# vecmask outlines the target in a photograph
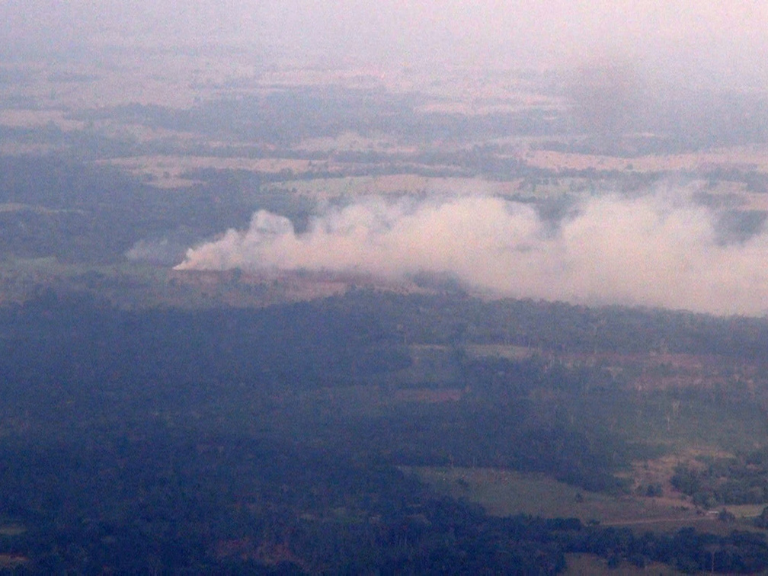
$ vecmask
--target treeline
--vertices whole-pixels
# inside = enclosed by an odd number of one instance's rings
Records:
[[[658,452],[658,448],[635,445],[621,435],[611,435],[591,423],[585,424],[546,414],[548,408],[519,399],[510,404],[496,404],[493,397],[482,400],[429,405],[415,403],[398,406],[381,414],[369,413],[342,423],[333,420],[325,423],[325,431],[319,425],[309,429],[318,442],[338,450],[374,454],[384,462],[396,465],[418,466],[502,468],[526,472],[539,472],[590,491],[622,493],[628,489],[627,482],[614,474],[629,465],[630,461],[650,457]]]
[[[706,508],[710,508],[726,504],[768,504],[768,451],[762,449],[751,453],[737,455],[736,457],[703,459],[696,464],[678,464],[671,479],[673,487],[692,497],[695,504]]]
[[[157,189],[111,167],[89,166],[61,157],[7,157],[0,157],[0,204],[11,204],[11,209],[0,211],[0,257],[54,257],[68,263],[105,263],[124,262],[126,252],[139,240],[165,239],[176,236],[184,242],[179,248],[178,261],[182,260],[184,249],[231,227],[246,228],[254,211],[262,208],[275,211],[297,220],[306,219],[309,208],[307,202],[290,195],[260,194],[261,176],[252,174],[229,174],[227,178],[188,187],[183,191]]]
[[[714,355],[760,361],[768,357],[768,321],[764,318],[730,317],[724,318],[689,312],[613,306],[591,307],[529,299],[485,301],[458,293],[447,293],[439,296],[390,294],[359,290],[342,297],[327,300],[324,305],[343,311],[364,309],[382,319],[391,330],[398,331],[407,342],[460,346],[466,344],[507,344],[558,352],[642,354],[667,352],[702,355]]]
[[[418,111],[418,107],[426,101],[418,94],[393,94],[380,89],[356,89],[340,87],[300,86],[276,90],[264,95],[246,95],[202,101],[187,109],[178,109],[155,105],[130,104],[115,107],[79,111],[72,114],[73,118],[86,121],[110,120],[178,131],[196,133],[227,140],[268,143],[281,146],[293,146],[305,138],[332,137],[351,131],[365,137],[387,136],[412,143],[425,143],[447,139],[469,142],[512,135],[556,135],[568,130],[569,126],[563,116],[549,109],[535,108],[512,112],[499,112],[477,115]]]
[[[338,297],[259,309],[154,310],[126,311],[102,304],[90,296],[73,296],[49,290],[26,303],[0,309],[0,331],[7,335],[3,342],[6,375],[15,374],[14,363],[28,363],[40,376],[45,370],[66,375],[75,364],[80,381],[101,381],[105,369],[134,378],[220,382],[245,381],[305,388],[382,382],[375,374],[394,374],[411,365],[411,344],[439,345],[453,355],[453,383],[511,394],[536,387],[576,392],[588,387],[616,387],[614,377],[598,365],[588,369],[585,364],[565,367],[548,357],[563,352],[585,354],[615,353],[644,355],[661,351],[720,356],[725,360],[759,362],[768,356],[768,323],[765,319],[713,317],[689,313],[612,307],[596,308],[523,300],[484,301],[457,294],[430,296],[393,294],[359,290]],[[498,357],[474,358],[465,353],[465,347],[476,344],[507,344],[531,348],[538,355],[516,362]]]
[[[700,92],[657,100],[641,114],[632,114],[627,123],[607,127],[578,121],[580,105],[564,112],[547,107],[532,107],[517,111],[499,111],[473,115],[457,113],[426,112],[419,110],[428,100],[418,93],[396,94],[380,89],[300,86],[280,89],[264,95],[241,95],[202,101],[189,108],[177,109],[156,105],[129,104],[115,107],[77,111],[70,116],[79,120],[108,120],[200,134],[218,138],[290,146],[310,137],[332,137],[348,132],[375,137],[381,134],[411,143],[423,144],[443,140],[471,142],[511,136],[567,137],[570,141],[564,148],[571,152],[631,156],[701,150],[712,147],[764,142],[768,136],[768,105],[763,97],[731,92]],[[649,137],[636,137],[638,133],[653,134]]]
[[[386,331],[378,317],[363,310],[350,314],[338,314],[335,309],[308,303],[257,310],[219,309],[195,311],[170,310],[124,311],[98,305],[88,296],[60,296],[49,290],[35,300],[3,310],[0,314],[0,329],[6,334],[0,345],[0,362],[7,383],[22,387],[30,387],[55,380],[74,389],[78,387],[121,388],[123,381],[161,390],[168,386],[182,391],[200,388],[238,386],[244,383],[263,388],[279,386],[295,389],[342,386],[365,382],[371,375],[403,368],[411,362],[406,348],[399,343],[397,334]]]

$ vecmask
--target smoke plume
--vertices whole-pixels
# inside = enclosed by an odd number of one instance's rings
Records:
[[[298,235],[287,218],[264,211],[255,212],[247,231],[229,230],[217,240],[189,249],[178,270],[293,270],[358,272],[394,279],[407,278],[422,273],[452,276],[462,283],[501,296],[528,297],[588,304],[624,304],[684,309],[721,314],[762,315],[768,307],[768,234],[761,229],[740,241],[725,242],[718,230],[718,213],[681,196],[663,192],[636,198],[609,196],[588,199],[554,225],[529,205],[489,196],[390,201],[370,196],[345,207],[329,208],[315,216],[306,232]]]

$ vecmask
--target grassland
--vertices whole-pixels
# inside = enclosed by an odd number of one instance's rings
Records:
[[[618,496],[587,492],[542,475],[495,469],[422,467],[406,469],[439,492],[458,499],[464,499],[479,504],[490,514],[498,516],[511,516],[520,514],[550,518],[566,517],[579,518],[584,524],[595,523],[605,526],[631,527],[639,532],[672,530],[687,526],[714,533],[729,533],[735,525],[718,520],[719,511],[707,512],[697,509],[681,494],[658,498],[630,495]],[[740,529],[751,528],[750,520],[760,514],[762,506],[725,506],[737,519]]]

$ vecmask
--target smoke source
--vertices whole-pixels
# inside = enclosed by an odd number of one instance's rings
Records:
[[[465,284],[500,296],[529,297],[589,304],[620,304],[675,308],[720,314],[764,315],[768,298],[768,235],[762,230],[740,242],[724,243],[717,230],[717,215],[713,210],[666,192],[630,199],[613,196],[588,199],[555,226],[541,218],[533,206],[494,197],[465,197],[389,202],[377,197],[367,197],[343,208],[327,208],[313,219],[306,233],[297,234],[287,218],[264,211],[255,213],[247,231],[229,230],[216,240],[190,249],[177,270],[223,270],[237,268],[251,271],[266,270],[354,271],[394,279],[407,278],[420,273],[449,274]]]

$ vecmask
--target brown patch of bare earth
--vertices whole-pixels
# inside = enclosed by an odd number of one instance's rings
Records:
[[[574,169],[583,170],[592,168],[598,170],[626,170],[630,164],[632,170],[638,172],[693,171],[706,171],[718,168],[768,172],[768,147],[737,147],[703,152],[654,156],[649,155],[631,158],[616,157],[543,150],[531,150],[526,156],[526,161],[533,166],[552,169]]]
[[[405,402],[410,402],[436,404],[460,401],[464,392],[460,389],[404,389],[395,391],[395,397],[396,401]]]
[[[22,566],[23,566],[29,562],[29,560],[26,556],[15,554],[0,554],[0,568],[13,570]]]

